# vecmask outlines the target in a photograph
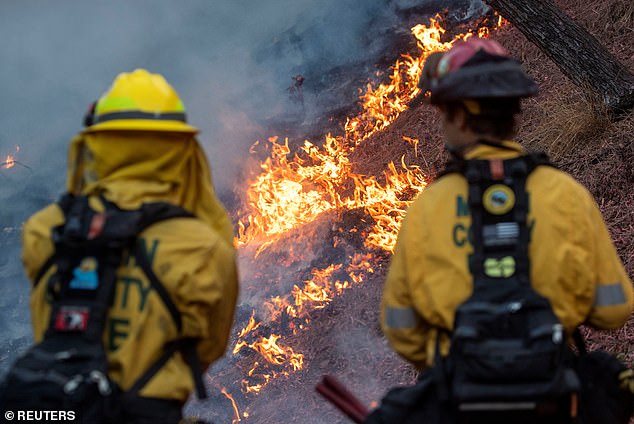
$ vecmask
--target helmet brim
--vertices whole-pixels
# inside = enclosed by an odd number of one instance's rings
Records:
[[[199,132],[199,129],[181,121],[172,121],[168,120],[164,121],[136,119],[126,119],[124,120],[115,120],[102,122],[88,127],[84,129],[84,132],[92,132],[116,130],[158,131],[173,132],[190,133],[194,134]]]
[[[483,63],[472,66],[465,66],[441,78],[431,91],[431,104],[438,104],[466,99],[491,98],[523,98],[536,96],[539,91],[537,84],[525,73],[517,61],[510,59],[500,62]]]

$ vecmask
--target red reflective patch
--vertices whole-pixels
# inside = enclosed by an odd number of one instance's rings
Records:
[[[99,235],[102,231],[106,221],[106,214],[104,213],[94,215],[91,221],[88,235],[88,239],[93,239]]]
[[[503,161],[500,159],[492,159],[494,160],[490,160],[490,169],[491,175],[494,180],[500,180],[504,178],[504,170]]]
[[[60,331],[85,331],[88,325],[89,313],[89,309],[84,307],[62,307],[56,314],[54,326],[55,330]]]

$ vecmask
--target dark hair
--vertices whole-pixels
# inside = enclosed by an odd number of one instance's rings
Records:
[[[453,120],[458,110],[464,110],[466,118],[465,123],[468,128],[474,132],[479,134],[492,136],[499,139],[510,139],[515,133],[515,116],[520,110],[520,98],[499,98],[497,99],[482,99],[450,102],[445,105],[448,119]],[[477,106],[477,111],[471,110],[465,102],[471,102],[471,104]]]

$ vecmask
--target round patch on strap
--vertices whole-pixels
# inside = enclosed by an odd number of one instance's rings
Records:
[[[491,186],[484,192],[482,200],[485,209],[490,213],[496,215],[501,215],[510,211],[515,204],[515,196],[513,190],[508,186],[500,184],[496,184]]]

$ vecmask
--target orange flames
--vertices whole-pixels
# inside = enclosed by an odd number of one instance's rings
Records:
[[[414,138],[406,136],[402,136],[403,140],[404,140],[410,144],[414,147],[415,155],[415,157],[418,157],[418,145],[420,142],[421,141],[417,138]]]
[[[245,393],[258,393],[270,380],[280,376],[288,376],[291,371],[296,371],[302,368],[303,364],[304,355],[300,353],[295,353],[292,348],[279,345],[277,341],[282,336],[273,334],[268,337],[264,337],[260,336],[256,342],[249,344],[243,341],[238,342],[234,348],[233,354],[237,354],[245,346],[259,353],[266,362],[255,361],[253,365],[247,374],[248,378],[242,381],[242,388]],[[282,371],[277,371],[273,370],[275,366],[282,366]]]
[[[445,32],[438,19],[431,19],[429,25],[418,25],[412,28],[412,34],[416,37],[420,55],[416,58],[405,54],[395,64],[388,82],[374,87],[368,83],[365,93],[360,98],[363,110],[359,115],[346,121],[343,136],[327,135],[321,147],[306,140],[298,153],[292,155],[286,138],[283,143],[278,142],[278,137],[270,137],[265,147],[269,152],[269,157],[260,165],[261,171],[248,186],[246,197],[247,206],[239,223],[238,246],[256,242],[263,249],[275,241],[279,235],[312,221],[324,212],[335,209],[367,209],[373,218],[379,217],[382,224],[376,224],[377,240],[382,239],[388,243],[375,246],[391,252],[394,237],[385,234],[398,229],[407,201],[394,210],[394,201],[380,206],[384,198],[403,198],[407,191],[410,199],[412,190],[418,192],[426,186],[426,180],[419,168],[403,164],[399,171],[391,164],[385,183],[379,183],[373,178],[352,173],[349,155],[367,138],[390,125],[407,107],[408,103],[419,93],[418,83],[424,62],[428,55],[435,51],[444,51],[450,48],[454,42],[472,37],[475,33],[460,34],[448,42],[442,42],[441,37]],[[352,195],[340,195],[351,182],[355,188]],[[488,28],[482,26],[476,33],[480,36],[488,36]]]
[[[308,279],[294,284],[289,293],[271,297],[262,305],[268,320],[265,326],[256,320],[255,310],[247,325],[240,331],[233,351],[233,355],[249,353],[254,359],[242,383],[243,393],[257,393],[277,376],[287,376],[303,367],[304,355],[295,351],[284,342],[281,335],[271,332],[273,328],[288,334],[294,334],[310,325],[310,312],[323,308],[344,291],[363,282],[374,270],[373,264],[382,252],[393,252],[399,227],[411,200],[427,186],[427,178],[418,166],[406,163],[403,157],[398,165],[390,162],[381,179],[353,173],[349,155],[373,134],[386,128],[407,108],[410,101],[419,94],[418,82],[425,59],[434,51],[446,51],[454,42],[474,36],[487,37],[489,30],[485,27],[457,36],[447,42],[440,41],[445,31],[438,19],[431,19],[429,25],[418,25],[412,28],[419,50],[418,57],[403,55],[393,66],[388,82],[375,87],[369,83],[360,98],[363,112],[345,122],[343,136],[326,135],[321,146],[306,140],[296,153],[292,152],[287,139],[271,137],[263,144],[256,143],[252,148],[265,148],[269,155],[260,165],[259,173],[249,182],[245,201],[246,207],[241,213],[236,244],[241,247],[254,246],[255,258],[286,233],[314,221],[327,211],[362,210],[372,219],[371,230],[363,234],[367,251],[350,255],[340,263],[313,269]],[[419,140],[411,137],[402,138],[413,146],[417,158]]]
[[[241,421],[240,415],[236,402],[231,394],[229,394],[226,388],[222,387],[221,392],[226,398],[230,400],[234,413],[234,417],[232,420],[232,424],[235,424]],[[244,417],[248,417],[248,413],[247,415]]]
[[[6,169],[13,168],[11,167],[15,166],[15,157],[10,154],[8,154],[5,159],[4,163],[3,164],[4,168]]]
[[[2,167],[5,169],[9,169],[15,166],[17,162],[14,154],[7,154],[5,158],[4,162],[0,163],[0,167]],[[20,146],[16,145],[15,149],[16,153],[17,154],[20,150]]]

